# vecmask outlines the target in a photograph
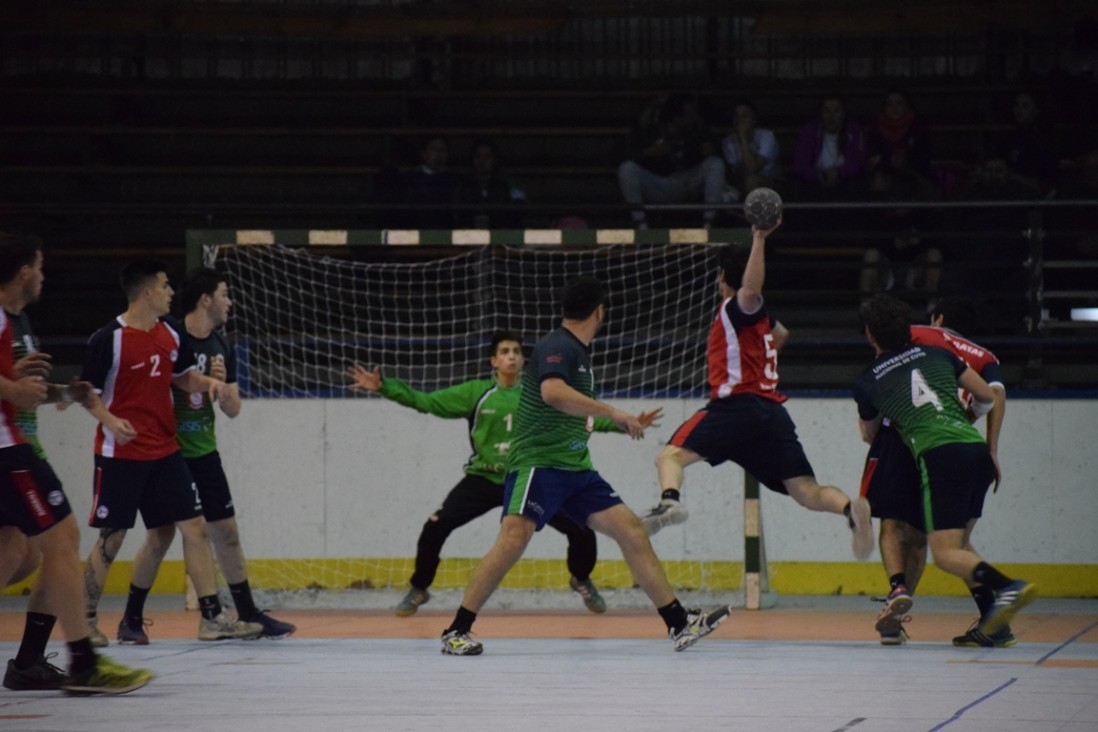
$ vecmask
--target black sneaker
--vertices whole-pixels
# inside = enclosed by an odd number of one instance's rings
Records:
[[[124,618],[119,623],[117,639],[120,645],[149,645],[149,639],[144,627],[153,625],[151,620],[142,618],[137,628],[132,625]]]
[[[247,622],[252,623],[256,623],[263,626],[263,631],[260,637],[266,639],[282,639],[287,637],[296,631],[296,626],[290,623],[280,621],[271,617],[264,611],[259,611],[247,618],[242,618]]]
[[[952,646],[961,647],[1005,648],[1017,645],[1017,639],[1012,632],[1009,625],[1001,627],[996,633],[986,634],[979,629],[979,621],[976,621],[965,634],[952,638]]]
[[[22,669],[16,667],[14,658],[8,661],[3,681],[3,687],[14,690],[59,690],[66,676],[63,670],[51,664],[49,660],[55,657],[56,652],[42,657],[28,668]]]

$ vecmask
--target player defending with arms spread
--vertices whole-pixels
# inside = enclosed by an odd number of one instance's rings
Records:
[[[200,499],[176,439],[176,423],[171,400],[172,385],[188,392],[205,391],[212,402],[220,399],[225,383],[197,372],[194,354],[177,323],[167,319],[173,293],[163,264],[154,260],[138,260],[123,267],[119,281],[128,301],[127,311],[91,336],[82,376],[101,396],[90,411],[99,421],[95,441],[95,483],[91,525],[101,530],[85,569],[88,617],[93,626],[93,642],[106,646],[107,638],[95,629],[97,608],[109,569],[139,511],[149,531],[175,523],[183,537],[184,563],[198,593],[201,616],[198,638],[204,640],[260,637],[263,626],[234,619],[224,612],[217,596],[215,572]],[[150,587],[156,575],[140,576],[138,570],[156,565],[143,556],[145,544],[135,559],[130,595]],[[120,626],[120,637],[126,622],[124,618]]]
[[[153,676],[148,671],[123,667],[93,651],[88,623],[82,613],[78,528],[61,485],[50,465],[40,458],[24,438],[14,417],[16,410],[34,409],[50,397],[60,397],[58,385],[48,385],[42,375],[16,375],[13,345],[13,329],[9,314],[21,314],[25,306],[39,299],[43,282],[41,242],[36,238],[0,235],[0,443],[0,526],[14,527],[32,541],[35,562],[40,552],[41,570],[31,595],[32,604],[49,623],[35,648],[24,643],[17,658],[9,661],[3,685],[21,690],[62,688],[70,694],[121,694],[143,687]],[[42,656],[54,619],[59,621],[68,646],[70,663],[68,675],[59,681]],[[91,385],[83,381],[67,386],[65,396],[85,404],[91,396]],[[15,568],[5,563],[0,576],[0,587],[8,583]],[[5,559],[13,557],[7,551],[21,547],[4,541]],[[9,538],[9,527],[2,532]]]
[[[902,645],[907,639],[902,626],[913,603],[912,598],[926,564],[926,541],[920,474],[911,452],[896,430],[884,419],[868,452],[862,483],[862,493],[870,502],[873,514],[881,519],[879,540],[882,562],[889,577],[890,591],[875,624],[883,645]],[[956,355],[985,380],[995,393],[995,401],[986,416],[986,434],[989,451],[996,468],[995,490],[1000,482],[997,453],[1006,402],[999,361],[992,353],[962,336],[974,330],[976,318],[975,304],[967,298],[942,297],[931,314],[931,326],[912,325],[911,342],[916,345],[941,347]],[[1017,642],[1008,625],[1001,628],[992,639],[977,629],[978,620],[969,631],[952,639],[957,646],[1005,647]],[[993,592],[983,584],[969,588],[982,617],[992,605]],[[971,395],[961,392],[962,404],[967,406]]]
[[[773,491],[790,496],[807,509],[845,515],[853,533],[854,556],[863,560],[873,549],[871,510],[865,498],[852,501],[838,487],[819,485],[796,434],[795,427],[782,403],[788,398],[778,391],[777,354],[788,338],[788,331],[766,311],[762,293],[765,276],[765,240],[780,226],[780,222],[768,231],[753,227],[753,242],[745,264],[730,247],[720,250],[718,285],[722,301],[708,337],[708,381],[711,389],[709,403],[678,428],[655,462],[662,490],[660,503],[642,518],[649,534],[688,519],[688,510],[679,502],[685,467],[703,460],[715,466],[731,459]]]
[[[204,392],[186,392],[173,385],[172,390],[177,426],[177,439],[198,492],[209,535],[240,619],[263,626],[262,638],[285,639],[297,629],[294,625],[275,619],[256,607],[250,587],[231,493],[217,448],[214,405]],[[185,315],[183,337],[195,354],[197,370],[225,383],[217,403],[227,417],[236,418],[242,405],[238,387],[235,352],[218,329],[227,322],[231,303],[226,276],[210,268],[198,268],[189,275],[182,288],[182,304]],[[134,578],[123,620],[119,627],[119,643],[145,645],[149,642],[143,619],[144,604],[152,583],[142,585],[137,578],[154,578],[175,536],[175,524],[167,524],[148,531],[134,567]]]
[[[983,560],[971,545],[971,534],[982,507],[987,488],[998,475],[986,442],[972,424],[958,397],[959,386],[973,396],[972,410],[978,417],[996,404],[996,393],[970,366],[946,349],[911,343],[911,310],[905,303],[886,295],[877,295],[864,303],[859,311],[866,326],[866,336],[878,356],[857,381],[853,394],[858,405],[862,439],[871,444],[886,417],[912,453],[920,474],[925,526],[935,563],[942,569],[961,578],[969,588],[986,585],[993,597],[976,630],[990,638],[1007,626],[1016,612],[1036,598],[1036,587],[1022,580],[1011,579]]]
[[[357,364],[350,370],[351,388],[377,392],[401,405],[443,418],[465,419],[469,426],[469,440],[474,450],[465,467],[465,476],[450,492],[439,509],[428,518],[418,539],[415,569],[410,581],[411,587],[396,609],[397,616],[410,616],[430,597],[428,590],[435,578],[443,545],[452,532],[489,511],[503,505],[504,466],[511,443],[513,423],[521,389],[519,378],[525,360],[520,335],[507,331],[496,331],[490,339],[490,362],[494,372],[493,378],[473,380],[428,393],[415,390],[399,379],[381,377],[378,367],[372,372]],[[606,612],[606,603],[589,577],[597,560],[597,542],[593,531],[559,513],[547,523],[567,536],[568,541],[567,564],[570,574],[570,587],[581,595],[587,608],[596,613]],[[595,431],[620,431],[609,419],[601,418],[595,421]],[[639,414],[643,427],[652,426],[662,410]]]
[[[725,606],[709,613],[684,609],[676,598],[642,525],[609,484],[593,468],[587,443],[596,418],[606,417],[634,439],[642,439],[645,427],[638,416],[629,415],[595,399],[594,377],[588,350],[605,318],[608,300],[603,284],[586,276],[568,284],[562,296],[563,324],[538,342],[522,373],[522,388],[507,465],[503,516],[497,541],[474,571],[452,624],[442,634],[442,653],[454,655],[478,655],[484,647],[469,636],[477,614],[507,573],[521,557],[533,534],[559,512],[616,540],[635,580],[657,607],[677,651],[685,649],[709,633],[727,617],[731,609]]]

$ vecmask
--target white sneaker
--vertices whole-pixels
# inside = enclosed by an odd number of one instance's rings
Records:
[[[853,553],[856,559],[863,560],[869,557],[872,552],[875,542],[873,530],[870,503],[864,498],[858,498],[852,502],[849,520],[850,527],[853,533],[852,543]]]
[[[683,523],[689,518],[689,511],[677,500],[665,498],[640,519],[651,537],[663,528],[669,526]]]
[[[730,606],[725,606],[708,613],[704,613],[700,610],[694,609],[687,611],[687,625],[678,632],[669,631],[669,636],[675,645],[675,651],[682,651],[696,643],[703,637],[709,634],[728,618],[732,610]]]
[[[258,638],[265,632],[261,624],[242,621],[232,618],[226,611],[222,611],[219,615],[212,619],[204,618],[200,620],[198,639],[205,641],[212,641],[230,639],[253,639]]]
[[[109,639],[97,628],[97,617],[93,617],[88,619],[89,631],[89,639],[92,646],[97,648],[109,646]]]

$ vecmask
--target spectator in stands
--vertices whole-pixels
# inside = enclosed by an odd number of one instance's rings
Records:
[[[1050,192],[1056,182],[1059,164],[1055,132],[1050,122],[1043,114],[1034,92],[1022,91],[1015,96],[1012,111],[1014,125],[1006,140],[1005,157],[1014,177],[1037,189],[1042,195]]]
[[[459,204],[468,205],[484,204],[484,209],[462,209],[457,212],[458,227],[471,228],[523,228],[521,213],[513,209],[507,210],[499,207],[525,203],[526,195],[510,177],[503,174],[498,167],[497,147],[490,139],[480,139],[473,143],[472,150],[471,171],[458,182],[456,199]]]
[[[632,131],[629,142],[629,158],[618,167],[618,179],[623,198],[629,204],[663,204],[697,202],[718,203],[722,200],[725,184],[725,165],[717,153],[717,144],[700,111],[698,100],[691,94],[676,93],[646,111]],[[632,223],[638,228],[647,228],[648,222],[646,214],[641,208],[632,212]],[[715,218],[716,210],[705,210],[702,223],[708,226]]]
[[[423,208],[408,212],[408,227],[422,229],[448,229],[454,226],[453,204],[456,198],[458,179],[447,167],[449,148],[447,141],[442,137],[436,136],[425,140],[420,150],[420,165],[405,174],[402,179],[403,201],[407,204],[418,204]]]
[[[797,181],[798,197],[809,200],[820,200],[849,198],[855,193],[864,173],[867,159],[866,141],[862,126],[848,117],[842,97],[830,93],[821,100],[818,118],[809,122],[802,128],[795,147],[793,168]]]
[[[722,153],[727,166],[728,178],[734,192],[731,198],[738,200],[757,187],[776,187],[779,176],[779,145],[772,130],[757,128],[757,111],[752,102],[744,100],[737,104],[734,111],[733,130],[722,142]]]
[[[931,155],[929,134],[925,126],[914,110],[905,93],[894,87],[886,93],[874,126],[867,135],[868,154],[867,168],[871,173],[884,167],[896,171],[903,171],[926,177],[930,176]]]

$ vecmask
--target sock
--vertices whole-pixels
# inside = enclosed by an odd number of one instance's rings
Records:
[[[687,615],[685,610],[679,601],[676,599],[669,604],[663,607],[658,608],[658,612],[665,622],[670,631],[678,632],[685,628],[688,622]]]
[[[221,604],[216,594],[198,598],[200,612],[204,619],[212,620],[222,613],[222,609]]]
[[[15,666],[20,669],[26,669],[38,662],[45,654],[45,650],[51,633],[56,621],[56,616],[28,611],[26,615],[24,633],[15,660]]]
[[[676,489],[665,489],[661,495],[661,499],[668,499],[676,501],[680,501],[680,491]]]
[[[96,665],[96,655],[92,646],[89,638],[86,637],[78,641],[68,643],[70,654],[70,666],[69,671],[71,675],[75,675]]]
[[[889,579],[891,590],[895,590],[897,587],[902,585],[906,587],[906,577],[904,573],[899,573],[892,575]]]
[[[991,588],[984,585],[979,585],[970,588],[970,592],[978,608],[981,618],[985,616],[993,603],[994,599],[994,593]]]
[[[245,620],[254,616],[258,611],[253,599],[248,580],[245,580],[237,584],[229,584],[229,589],[239,618]]]
[[[848,520],[849,528],[853,531],[855,528],[855,523],[853,519],[851,514],[852,508],[852,502],[848,501],[843,510],[843,514]]]
[[[478,614],[469,610],[463,606],[459,606],[458,610],[452,623],[444,632],[445,633],[455,630],[464,633],[469,633]]]
[[[131,584],[129,590],[125,611],[123,616],[127,624],[134,629],[140,628],[143,620],[143,610],[146,600],[151,588],[141,588]]]
[[[991,590],[996,591],[1001,590],[1013,581],[985,562],[980,562],[973,571],[973,580],[980,585],[987,585]]]

